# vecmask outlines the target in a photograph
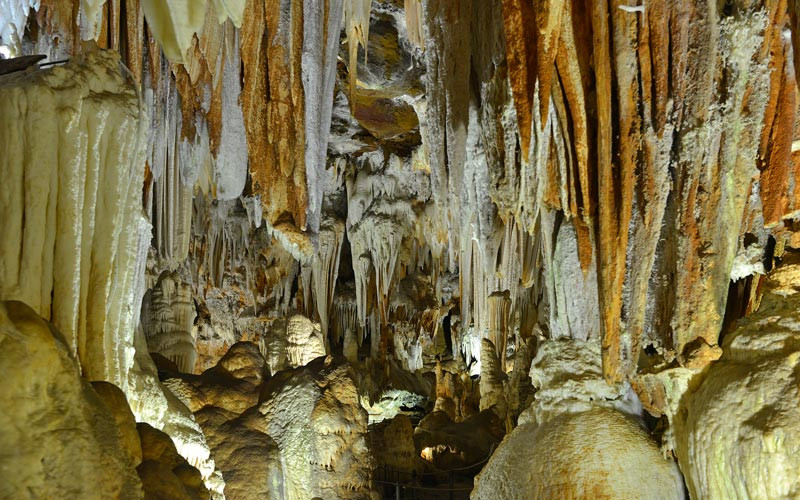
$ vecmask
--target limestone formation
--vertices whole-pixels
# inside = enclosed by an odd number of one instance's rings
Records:
[[[139,317],[139,304],[144,291],[143,269],[150,232],[141,207],[142,165],[146,131],[142,106],[135,91],[118,68],[120,57],[112,52],[88,52],[65,65],[37,71],[23,71],[0,76],[0,124],[1,136],[0,174],[7,186],[0,202],[0,216],[4,229],[0,277],[0,299],[23,301],[62,332],[86,375],[93,379],[107,380],[125,389],[132,362],[133,336]]]
[[[142,461],[136,469],[141,478],[146,499],[158,499],[165,498],[193,500],[209,499],[209,493],[204,484],[200,472],[186,462],[182,456],[178,454],[172,440],[168,435],[153,428],[144,422],[137,425],[141,443]]]
[[[20,300],[63,335],[70,366],[96,388],[65,412],[60,395],[44,391],[35,401],[9,402],[9,418],[33,404],[42,429],[77,418],[73,433],[39,461],[5,482],[39,481],[29,496],[68,497],[55,481],[36,479],[96,467],[97,455],[67,463],[64,455],[112,434],[118,448],[102,467],[118,459],[137,467],[147,498],[362,498],[393,494],[444,496],[467,489],[489,455],[473,497],[682,497],[684,484],[692,498],[784,498],[797,496],[796,258],[800,243],[800,106],[796,73],[800,65],[800,0],[0,0],[0,301]],[[124,498],[123,485],[138,478],[132,469],[112,477],[99,471],[97,495]],[[12,380],[24,381],[24,361],[2,356]],[[135,422],[163,452],[148,458]],[[34,454],[21,432],[4,446]],[[32,352],[53,344],[46,335]]]
[[[371,439],[370,444],[371,452],[375,460],[376,470],[386,467],[410,473],[417,469],[421,469],[420,456],[416,450],[413,438],[413,425],[410,419],[405,415],[400,414],[389,420],[384,421],[375,429],[371,430],[370,435]]]
[[[190,286],[175,275],[164,273],[159,278],[155,286],[148,291],[143,298],[141,319],[149,352],[154,352],[162,355],[176,364],[180,371],[191,373],[194,369],[196,357],[195,339],[192,333],[192,328],[196,314]]]
[[[742,320],[735,331],[725,336],[722,359],[692,381],[681,401],[674,423],[676,439],[675,449],[692,498],[789,498],[800,494],[800,480],[798,476],[798,426],[800,422],[800,396],[797,376],[800,357],[800,334],[797,321],[799,300],[800,268],[795,257],[767,277],[766,293],[757,312]]]
[[[258,403],[258,388],[261,384],[265,369],[265,362],[254,343],[236,343],[215,367],[207,370],[198,376],[175,373],[164,375],[164,385],[173,393],[194,413],[207,406],[225,409],[236,414],[240,414]]]
[[[254,498],[280,498],[284,496],[284,473],[278,448],[274,439],[259,430],[257,415],[249,415],[238,418],[231,418],[236,415],[216,407],[207,406],[197,413],[197,419],[204,430],[218,466],[226,480],[224,492],[226,500],[248,500]]]
[[[142,484],[135,472],[135,441],[125,430],[124,438],[117,427],[117,411],[113,412],[81,376],[80,369],[64,336],[29,307],[20,302],[9,301],[0,303],[0,341],[3,346],[0,365],[8,380],[0,392],[0,402],[4,410],[0,414],[0,440],[7,451],[0,460],[3,477],[0,495],[5,498],[36,499],[42,498],[129,499],[143,499]],[[141,448],[137,452],[141,460]]]
[[[122,448],[130,457],[130,461],[134,466],[138,466],[142,461],[142,448],[136,421],[124,393],[118,388],[112,384],[102,381],[92,382],[92,387],[102,401],[111,413],[113,417],[120,434]]]
[[[658,448],[640,425],[621,413],[607,408],[596,407],[587,411],[562,414],[542,425],[522,424],[506,437],[476,480],[476,485],[471,495],[472,499],[622,498],[641,499],[684,499],[682,479],[675,464],[663,458]]]
[[[276,321],[262,339],[262,351],[266,358],[270,373],[272,374],[289,367],[294,368],[306,365],[315,358],[326,355],[326,349],[319,322],[315,323],[301,315],[297,314],[288,318]]]
[[[261,390],[261,404],[254,409],[260,417],[259,429],[277,442],[281,462],[289,473],[284,476],[285,497],[289,499],[320,498],[362,498],[369,495],[371,461],[366,441],[367,415],[360,404],[352,368],[346,364],[335,363],[329,358],[319,358],[305,366],[283,371],[265,383]]]
[[[609,386],[603,377],[600,346],[596,343],[579,341],[551,340],[542,344],[531,366],[531,376],[536,392],[529,408],[520,416],[519,425],[505,438],[478,477],[471,498],[475,499],[492,498],[684,498],[682,478],[675,462],[663,457],[656,443],[646,431],[638,414],[642,410],[630,388]]]

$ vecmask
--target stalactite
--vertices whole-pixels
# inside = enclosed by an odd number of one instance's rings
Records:
[[[410,227],[419,215],[412,203],[415,198],[428,192],[428,186],[421,172],[409,169],[407,163],[395,156],[390,156],[387,162],[375,154],[362,159],[363,169],[354,178],[347,178],[348,208],[346,230],[351,249],[356,286],[355,291],[360,326],[364,328],[371,310],[367,297],[374,297],[376,306],[373,322],[377,321],[370,330],[375,346],[380,340],[380,329],[387,324],[389,309],[389,290],[397,278],[395,274],[398,258],[404,245],[409,245]]]
[[[305,1],[303,16],[303,44],[302,63],[305,118],[305,162],[307,183],[309,187],[307,215],[309,232],[315,233],[319,230],[326,179],[330,174],[326,169],[328,142],[330,133],[339,38],[343,24],[343,0],[326,0],[321,2],[315,1]],[[369,24],[369,15],[367,14],[367,31]],[[366,2],[367,12],[371,2]],[[345,0],[348,4],[353,0]]]
[[[141,107],[133,90],[125,82],[118,68],[119,58],[109,53],[90,53],[63,67],[6,75],[0,81],[5,97],[0,104],[6,153],[0,159],[0,171],[8,186],[0,204],[6,233],[1,252],[1,298],[22,300],[59,327],[78,356],[84,373],[91,378],[111,381],[124,387],[138,311],[134,302],[136,271],[142,269],[139,239],[143,237],[140,187],[143,183],[144,127],[140,127]],[[67,108],[71,113],[56,112]]]
[[[163,129],[157,127],[156,134],[164,134],[152,143],[150,167],[153,174],[153,213],[152,217],[156,244],[160,256],[170,262],[176,263],[184,261],[188,255],[192,212],[192,186],[187,184],[181,174],[181,155],[179,151],[179,134],[181,117],[178,112],[177,100],[178,96],[174,86],[169,85],[166,98],[161,105],[153,104],[157,109],[162,105],[166,115],[163,124]]]
[[[345,224],[339,220],[331,219],[324,219],[320,228],[317,252],[317,256],[312,262],[312,268],[313,292],[315,307],[320,320],[322,333],[326,346],[328,342],[328,329],[332,306],[334,302],[334,294],[340,261],[341,249],[344,238]]]
[[[290,239],[303,239],[301,232],[306,229],[306,215],[308,196],[305,161],[305,136],[302,70],[301,65],[303,46],[301,38],[303,30],[302,2],[298,0],[281,0],[278,6],[266,5],[264,0],[248,0],[244,21],[242,26],[240,50],[243,66],[242,108],[247,135],[248,155],[253,194],[260,196],[266,222],[277,228],[279,222],[283,222],[279,230]]]
[[[349,65],[349,88],[351,99],[355,94],[357,83],[358,47],[363,47],[365,55],[365,61],[366,63],[369,36],[370,16],[372,0],[344,0],[344,23],[348,41]]]
[[[422,0],[404,0],[404,8],[406,27],[410,41],[416,46],[424,50],[425,48],[425,40],[423,36],[423,30],[422,23],[423,21]]]
[[[6,53],[3,57],[17,57],[20,53],[20,43],[23,37],[24,31],[29,13],[31,9],[39,10],[40,4],[40,0],[14,0],[9,2],[0,9],[0,42],[4,47]]]
[[[456,266],[459,233],[451,226],[460,216],[460,196],[466,152],[468,114],[469,82],[470,63],[467,59],[456,65],[457,55],[470,52],[471,3],[461,0],[454,3],[438,0],[426,0],[422,2],[425,38],[434,42],[425,52],[427,109],[424,122],[419,125],[422,140],[429,153],[430,178],[432,195],[437,208],[440,230],[446,235],[448,243],[448,270],[454,270]]]

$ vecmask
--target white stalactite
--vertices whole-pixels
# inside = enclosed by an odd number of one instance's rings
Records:
[[[0,252],[0,294],[4,299],[21,299],[44,317],[50,319],[64,334],[81,363],[84,374],[93,379],[107,380],[124,387],[139,305],[133,301],[140,278],[132,274],[142,270],[140,243],[142,232],[141,187],[143,183],[144,139],[140,105],[132,88],[125,83],[118,66],[118,56],[106,52],[86,54],[67,65],[40,71],[14,73],[0,78],[4,98],[0,102],[0,143],[4,152],[0,161],[0,174],[7,184],[0,197],[0,220],[4,221],[5,235]]]
[[[303,15],[304,30],[302,60],[302,76],[305,104],[305,161],[308,190],[307,225],[310,232],[315,233],[319,230],[324,189],[328,183],[325,177],[332,175],[326,170],[327,160],[328,139],[330,134],[339,39],[343,23],[343,0],[326,0],[322,1],[305,1]]]

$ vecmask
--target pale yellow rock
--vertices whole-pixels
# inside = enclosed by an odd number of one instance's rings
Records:
[[[232,346],[219,362],[217,366],[222,369],[236,379],[244,380],[256,386],[260,385],[264,377],[266,363],[257,346],[250,342],[238,342]]]
[[[786,266],[771,274],[766,285],[767,292],[758,311],[741,320],[738,328],[724,339],[722,358],[711,366],[706,373],[691,381],[674,418],[675,450],[692,498],[727,499],[779,499],[800,497],[800,329],[800,297],[794,291],[800,266]]]
[[[504,419],[506,415],[507,405],[505,397],[504,383],[507,379],[506,375],[501,370],[495,346],[490,339],[483,339],[481,345],[481,355],[480,400],[480,410],[492,408],[500,417]]]
[[[204,484],[200,472],[189,464],[177,451],[171,438],[166,434],[145,423],[141,423],[137,425],[142,447],[142,463],[136,468],[141,478],[145,494],[145,500],[207,500],[211,497]]]
[[[301,315],[294,315],[289,320],[287,326],[287,353],[290,365],[296,367],[305,365],[314,359],[321,356],[325,356],[326,352],[324,341],[321,332],[320,325]]]
[[[255,428],[260,415],[256,412],[231,420],[231,413],[218,408],[206,407],[196,414],[197,418],[204,430],[216,461],[225,478],[225,496],[227,500],[247,500],[261,498],[282,498],[284,490],[284,474],[277,445],[271,437]]]
[[[137,421],[146,423],[168,434],[172,440],[179,454],[200,471],[208,489],[214,492],[216,498],[220,498],[225,485],[221,475],[217,470],[204,435],[191,412],[183,402],[159,381],[157,369],[147,351],[144,335],[141,331],[135,336],[136,350],[134,365],[129,374],[129,392],[126,394]]]
[[[255,344],[248,342],[240,342],[233,345],[216,366],[206,371],[201,375],[177,374],[166,376],[162,383],[183,402],[191,411],[196,412],[207,406],[223,409],[238,415],[257,404],[259,394],[258,389],[265,370],[265,361]]]
[[[207,0],[143,0],[142,4],[145,16],[150,30],[158,41],[167,57],[174,62],[184,62],[185,53],[191,45],[194,34],[200,31],[204,25]]]
[[[107,380],[127,391],[127,374],[133,363],[133,334],[138,322],[144,260],[141,249],[152,236],[142,210],[142,193],[146,128],[137,94],[120,69],[120,54],[110,51],[87,51],[62,65],[40,70],[22,71],[0,76],[0,176],[5,186],[0,195],[0,217],[4,236],[0,246],[0,300],[22,300],[61,331],[79,361],[83,373],[92,380]]]
[[[287,318],[280,318],[274,322],[261,341],[261,347],[270,373],[274,374],[289,367],[296,368],[307,364],[314,359],[326,355],[326,350],[320,324],[312,321],[299,313]]]
[[[154,287],[147,291],[143,299],[141,320],[149,352],[159,353],[174,363],[181,372],[192,373],[197,355],[192,328],[196,315],[196,311],[190,284],[181,279],[177,273],[164,272],[159,277]]]
[[[0,372],[4,374],[4,382],[0,388],[0,447],[5,451],[0,457],[0,498],[19,499],[74,498],[97,500],[142,498],[142,485],[135,472],[131,455],[125,452],[114,417],[88,382],[81,378],[77,362],[70,354],[69,346],[59,332],[22,302],[1,302],[0,307]]]
[[[355,373],[349,365],[334,363],[332,359],[319,358],[304,366],[280,372],[264,384],[261,395],[262,402],[256,410],[259,416],[258,430],[270,436],[277,443],[281,461],[285,468],[284,483],[285,498],[291,500],[306,500],[312,497],[349,499],[364,498],[370,496],[370,457],[366,441],[368,417],[366,411],[361,407],[355,381]]]
[[[471,495],[472,500],[488,499],[582,499],[595,498],[651,500],[684,498],[682,479],[674,462],[664,459],[657,446],[640,425],[618,411],[600,406],[581,413],[565,413],[540,426],[533,424],[521,424],[505,439],[475,481],[475,488]]]
[[[530,369],[530,377],[533,385],[536,389],[535,400],[520,416],[520,423],[543,424],[552,418],[565,413],[576,413],[589,410],[597,406],[612,408],[631,415],[641,415],[641,404],[635,394],[627,383],[616,385],[609,385],[603,377],[601,350],[599,340],[558,339],[544,341],[538,348]]]
[[[478,477],[471,498],[476,499],[624,498],[629,499],[684,499],[682,478],[675,462],[664,458],[657,444],[647,433],[639,416],[641,409],[638,399],[627,384],[609,385],[603,377],[599,340],[558,339],[541,343],[531,365],[530,376],[536,391],[532,404],[519,417],[520,424],[503,441]]]
[[[136,422],[125,395],[120,389],[110,383],[102,381],[92,382],[92,387],[109,410],[114,418],[121,437],[121,443],[125,451],[129,453],[132,463],[137,466],[142,462],[142,449]]]
[[[245,11],[246,0],[211,0],[214,6],[217,14],[218,21],[221,25],[226,19],[230,19],[237,28],[241,27]]]

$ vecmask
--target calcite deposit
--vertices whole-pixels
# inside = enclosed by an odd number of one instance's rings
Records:
[[[71,386],[6,398],[0,435],[20,459],[0,471],[1,496],[64,498],[346,498],[471,496],[478,498],[781,498],[798,497],[796,296],[800,283],[800,135],[796,73],[800,65],[800,1],[784,0],[0,0],[0,301],[8,301],[0,343],[21,342],[17,313],[38,325],[31,349],[0,349],[0,360],[12,382]],[[52,353],[53,367],[25,363],[27,353]],[[95,467],[97,488],[76,485]]]
[[[519,425],[505,438],[478,477],[471,498],[527,498],[534,499],[557,498],[684,498],[683,483],[677,464],[663,456],[654,440],[649,436],[639,413],[642,409],[629,386],[613,387],[602,376],[600,346],[594,342],[554,340],[543,343],[532,363],[530,373],[536,393],[530,407],[520,416]]]
[[[563,414],[542,425],[522,424],[508,436],[476,479],[476,486],[471,495],[471,499],[491,499],[495,498],[518,499],[579,498],[684,499],[682,479],[674,463],[663,458],[657,447],[640,425],[619,412],[601,407],[596,407],[588,411],[572,414]]]
[[[94,499],[120,498],[127,499],[143,498],[142,483],[134,470],[141,458],[141,446],[137,452],[138,437],[123,436],[117,427],[116,418],[87,381],[81,378],[79,366],[64,336],[54,327],[21,302],[10,301],[0,304],[0,330],[5,354],[0,360],[0,364],[9,377],[0,394],[3,410],[0,417],[0,441],[6,451],[0,461],[3,478],[1,494],[6,498],[34,499],[64,497]]]
[[[800,266],[795,258],[770,274],[766,281],[767,288],[758,311],[741,321],[733,332],[725,336],[721,360],[695,379],[681,401],[674,425],[676,436],[675,449],[690,492],[694,498],[790,498],[800,495],[798,427],[800,423],[800,392],[798,388],[798,364],[800,360],[800,324],[797,319]]]

